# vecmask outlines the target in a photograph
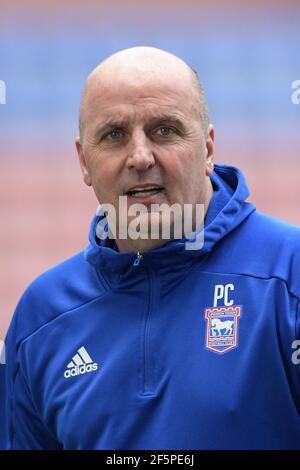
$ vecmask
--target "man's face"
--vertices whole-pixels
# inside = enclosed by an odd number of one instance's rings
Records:
[[[111,83],[101,87],[101,91],[95,86],[88,99],[82,148],[77,141],[77,146],[86,183],[93,186],[95,193],[100,204],[109,203],[119,210],[119,196],[127,196],[128,207],[137,203],[142,203],[150,209],[150,205],[166,203],[170,206],[175,203],[184,204],[202,204],[207,202],[210,170],[209,163],[212,159],[213,129],[210,129],[208,138],[204,134],[199,112],[199,100],[194,88],[184,86],[180,83],[152,79],[145,82],[129,81],[121,83]],[[128,223],[133,218],[128,217]]]

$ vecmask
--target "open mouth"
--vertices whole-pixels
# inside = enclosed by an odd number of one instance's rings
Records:
[[[162,187],[152,187],[154,188],[148,187],[150,188],[137,189],[131,190],[133,191],[128,191],[128,193],[127,194],[132,197],[139,198],[143,198],[152,196],[159,193],[163,191],[164,188]]]

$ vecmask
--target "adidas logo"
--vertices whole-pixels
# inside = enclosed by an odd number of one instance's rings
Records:
[[[77,350],[77,352],[67,366],[67,370],[64,373],[64,377],[67,378],[88,373],[94,371],[98,370],[98,364],[92,360],[86,349],[83,346]]]

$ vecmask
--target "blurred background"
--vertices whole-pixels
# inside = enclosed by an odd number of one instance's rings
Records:
[[[137,45],[150,45],[165,49],[180,56],[197,70],[206,90],[211,119],[216,131],[216,162],[238,165],[247,177],[252,199],[260,210],[300,226],[299,204],[300,200],[300,106],[292,103],[292,82],[300,79],[300,1],[278,1],[183,1],[152,0],[148,2],[123,0],[111,2],[97,1],[0,1],[0,78],[6,85],[6,104],[0,104],[0,327],[0,338],[4,337],[10,319],[20,295],[31,281],[40,273],[85,247],[90,223],[97,206],[95,197],[82,181],[74,143],[77,132],[77,119],[80,96],[85,79],[98,62],[118,50]]]

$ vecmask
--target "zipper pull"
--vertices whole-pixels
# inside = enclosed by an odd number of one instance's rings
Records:
[[[137,266],[139,265],[141,260],[143,257],[143,255],[139,252],[137,252],[136,257],[134,261],[133,266]]]

